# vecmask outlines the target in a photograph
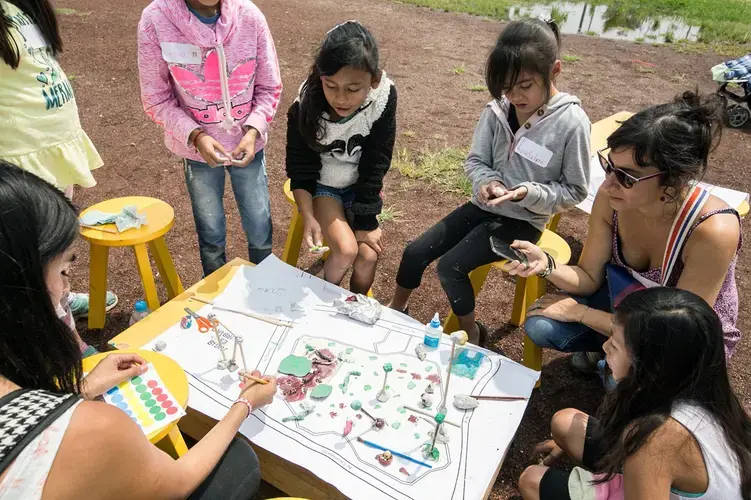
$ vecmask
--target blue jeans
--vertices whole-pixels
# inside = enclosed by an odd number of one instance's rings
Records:
[[[580,323],[566,322],[561,322],[541,316],[528,316],[524,324],[525,332],[533,342],[538,346],[564,352],[597,352],[602,350],[602,346],[607,339],[607,337]],[[590,297],[573,297],[578,303],[585,304],[594,309],[611,312],[611,306],[607,282],[604,282],[598,291]]]
[[[232,166],[211,168],[208,164],[191,160],[184,160],[185,176],[190,197],[198,236],[200,253],[204,276],[211,274],[226,263],[226,220],[223,202],[225,187],[225,170],[229,173],[233,191],[240,213],[242,225],[248,242],[249,261],[258,264],[272,252],[272,225],[269,196],[264,154],[263,150],[256,153],[255,158],[245,167]]]

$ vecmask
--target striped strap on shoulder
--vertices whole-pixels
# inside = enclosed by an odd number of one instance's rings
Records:
[[[662,277],[661,282],[662,286],[666,286],[680,254],[690,229],[698,217],[703,206],[709,198],[709,192],[696,184],[689,192],[674,220],[666,247],[662,265]]]

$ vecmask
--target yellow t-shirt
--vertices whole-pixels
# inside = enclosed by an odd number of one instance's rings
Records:
[[[96,183],[90,171],[102,166],[102,160],[91,141],[81,127],[71,84],[55,58],[43,35],[31,18],[13,4],[0,0],[1,12],[11,23],[10,34],[18,49],[20,57],[18,69],[14,69],[0,60],[0,157],[44,179],[62,189],[75,184],[89,188]]]

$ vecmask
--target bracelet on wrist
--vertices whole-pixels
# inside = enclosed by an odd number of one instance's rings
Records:
[[[249,417],[253,410],[253,408],[252,404],[248,399],[244,398],[239,398],[232,404],[242,404],[246,406],[248,410],[248,413],[246,417],[247,418]]]
[[[544,252],[548,262],[546,269],[537,275],[542,278],[547,278],[552,272],[556,268],[556,264],[554,259],[548,252]]]

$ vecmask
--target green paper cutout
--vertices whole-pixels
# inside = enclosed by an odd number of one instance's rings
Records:
[[[392,428],[393,428],[398,430],[401,426],[401,423],[399,422],[394,422],[391,424]]]
[[[407,388],[409,389],[413,389],[417,386],[416,385],[413,381],[411,381],[407,384]]]
[[[350,406],[353,410],[358,411],[362,408],[362,405],[360,401],[359,400],[355,400],[351,402]]]
[[[310,392],[310,397],[316,399],[325,399],[331,394],[332,390],[332,386],[327,384],[319,384]]]
[[[398,408],[397,406],[397,411],[402,414],[406,413],[406,408],[403,406],[399,406]]]
[[[370,391],[372,388],[372,386],[370,385],[365,385],[364,388],[365,391]]]
[[[312,362],[310,359],[301,356],[289,355],[282,360],[277,371],[284,374],[302,377],[308,374],[312,368]]]

